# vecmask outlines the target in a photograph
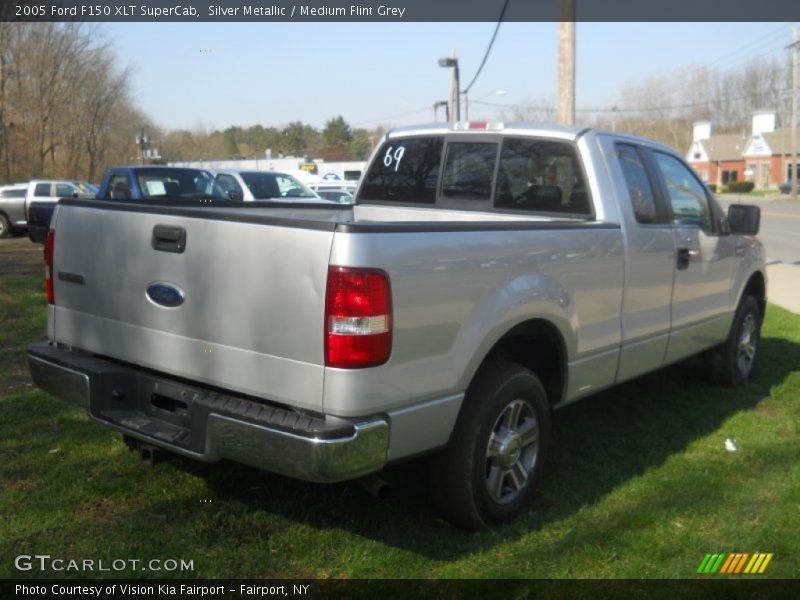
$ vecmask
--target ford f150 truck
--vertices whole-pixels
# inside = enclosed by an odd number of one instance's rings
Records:
[[[389,463],[430,453],[432,495],[444,516],[459,527],[476,530],[511,518],[522,510],[541,474],[549,442],[551,410],[691,355],[705,353],[713,379],[729,386],[743,382],[753,373],[766,301],[766,274],[757,207],[733,206],[726,217],[703,183],[673,150],[646,139],[588,129],[472,123],[393,130],[383,139],[358,187],[356,206],[220,204],[62,200],[56,211],[46,244],[48,341],[29,346],[29,364],[34,381],[43,389],[86,408],[94,419],[123,433],[130,443],[158,447],[204,461],[228,459],[313,482],[336,482],[376,473]]]

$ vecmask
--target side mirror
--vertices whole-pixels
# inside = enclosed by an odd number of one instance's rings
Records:
[[[77,191],[73,191],[72,196],[73,198],[77,198],[79,197],[79,193]]]
[[[728,220],[730,227],[732,233],[752,236],[757,235],[760,227],[760,207],[751,205],[733,204],[729,206],[728,215]]]
[[[231,201],[243,201],[243,193],[237,192],[233,190],[226,190],[226,194]]]

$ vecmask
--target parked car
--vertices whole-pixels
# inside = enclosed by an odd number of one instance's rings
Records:
[[[333,190],[317,190],[315,193],[322,199],[331,201],[340,204],[350,205],[354,203],[354,198],[353,194],[347,191]]]
[[[107,170],[99,188],[91,186],[96,192],[92,194],[64,196],[64,197],[95,198],[122,200],[196,199],[228,201],[228,197],[207,170],[145,165],[115,167]],[[55,197],[48,202],[33,202],[28,209],[29,237],[34,242],[45,243],[46,237],[54,207],[59,198]],[[65,189],[53,188],[57,191],[68,191]]]
[[[296,178],[289,174],[280,172],[262,171],[212,170],[217,182],[228,194],[233,199],[247,202],[261,200],[301,202],[320,203],[320,197],[312,191],[303,183]]]
[[[33,180],[28,183],[25,201],[25,213],[28,225],[28,235],[32,241],[43,243],[54,206],[60,198],[94,198],[98,191],[97,187],[88,182],[76,180]]]
[[[71,197],[74,198],[92,198],[97,194],[98,188],[89,182],[72,180],[33,180],[28,183],[26,198],[26,212],[32,202],[44,202],[55,203],[61,198]]]
[[[225,201],[230,198],[216,182],[212,174],[208,171],[200,169],[147,165],[116,167],[108,169],[105,173],[97,195],[97,198],[123,200],[140,200],[174,198],[217,200]]]
[[[346,192],[353,196],[355,196],[358,184],[358,181],[346,180],[339,180],[324,179],[307,183],[308,187],[316,193],[325,192]]]
[[[27,221],[25,213],[25,198],[28,186],[26,183],[8,184],[0,187],[0,238],[7,237],[15,233],[23,231],[27,228]]]
[[[202,461],[232,460],[309,481],[334,482],[375,474],[388,464],[428,454],[433,499],[444,518],[470,531],[511,519],[525,510],[546,465],[552,410],[690,356],[703,354],[712,380],[731,387],[747,381],[755,368],[766,301],[765,253],[757,237],[759,207],[732,204],[727,216],[681,154],[657,142],[616,133],[557,126],[460,123],[393,130],[382,139],[361,183],[354,206],[313,207],[274,203],[243,207],[241,202],[216,208],[143,204],[134,209],[113,201],[63,200],[57,208],[45,253],[49,340],[28,347],[31,378],[43,389],[85,408],[94,420],[123,433],[130,446],[148,452],[157,447]]]

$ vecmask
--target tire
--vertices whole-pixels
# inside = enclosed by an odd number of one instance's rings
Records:
[[[467,391],[464,403],[448,446],[431,460],[431,489],[434,502],[444,518],[457,527],[472,531],[484,529],[492,524],[508,521],[519,515],[533,494],[545,460],[550,434],[550,408],[543,385],[532,372],[519,365],[503,361],[494,361],[482,367]]]
[[[729,387],[736,387],[747,381],[753,375],[760,345],[760,332],[762,317],[756,300],[751,295],[744,295],[741,300],[735,314],[727,340],[722,344],[712,349],[707,357],[709,379],[715,383]]]
[[[7,218],[4,214],[0,213],[0,238],[5,238],[11,236],[11,229],[10,224]]]

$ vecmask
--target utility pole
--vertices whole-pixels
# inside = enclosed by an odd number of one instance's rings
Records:
[[[791,200],[796,201],[798,197],[798,174],[797,151],[797,124],[798,102],[798,46],[800,43],[796,26],[793,30],[793,41],[791,45],[792,51],[792,104],[791,127],[792,166],[791,189]]]
[[[575,0],[559,0],[558,60],[557,105],[557,120],[559,124],[574,125],[575,121]]]
[[[460,121],[460,86],[458,61],[455,50],[453,49],[450,57],[438,59],[438,63],[440,67],[451,69],[450,87],[448,101],[448,111],[450,116],[448,120],[456,121]]]
[[[459,71],[458,62],[455,49],[453,49],[451,53],[451,57],[454,65],[451,71],[450,89],[449,98],[449,110],[451,118],[455,121],[460,121],[460,92],[459,87],[460,83],[459,78]]]

